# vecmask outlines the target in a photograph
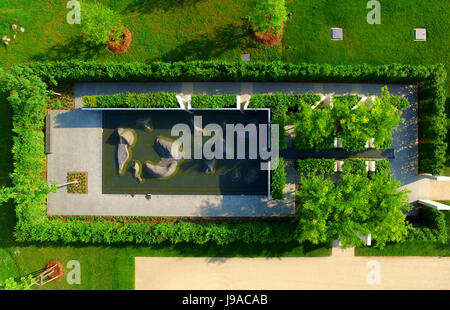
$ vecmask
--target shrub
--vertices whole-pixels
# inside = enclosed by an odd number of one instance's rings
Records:
[[[89,108],[180,108],[175,93],[169,93],[159,92],[157,93],[143,93],[139,94],[133,93],[123,93],[115,95],[105,95],[85,96],[82,98],[83,106]]]
[[[278,35],[281,30],[281,26],[284,21],[286,21],[287,15],[285,4],[285,0],[258,0],[250,16],[250,22],[254,31],[260,33],[264,33],[272,28],[274,34]]]
[[[282,149],[286,147],[286,143],[285,124],[288,107],[284,96],[270,95],[256,94],[251,97],[249,105],[250,108],[270,108],[271,114],[271,124],[279,124],[279,148]]]
[[[419,118],[419,167],[421,172],[437,175],[441,174],[445,167],[447,146],[446,137],[447,133],[445,108],[446,100],[446,79],[447,73],[445,69],[441,64],[434,68],[433,74],[420,85]]]
[[[118,27],[122,22],[120,15],[104,5],[98,2],[90,3],[83,1],[81,7],[82,20],[81,25],[81,29],[86,41],[91,42],[96,45],[107,44],[111,39],[119,43],[120,36],[124,34],[123,28]]]
[[[364,159],[359,159],[349,158],[344,160],[344,163],[342,169],[344,173],[355,174],[363,176],[367,176],[367,171],[366,164]]]
[[[284,193],[283,193],[286,181],[285,163],[283,158],[281,157],[280,156],[278,165],[276,169],[272,170],[271,177],[272,180],[271,185],[271,195],[272,199],[280,200],[284,199]]]
[[[375,165],[375,173],[377,174],[386,175],[390,175],[391,171],[391,165],[389,161],[387,160],[376,160]]]
[[[214,109],[219,108],[236,108],[236,95],[225,94],[227,95],[193,95],[191,98],[191,108],[212,108]]]
[[[44,118],[46,111],[46,105],[50,98],[49,97],[46,92],[46,84],[33,73],[33,71],[26,67],[13,67],[9,73],[5,74],[0,70],[0,88],[9,93],[9,97],[7,98],[13,110],[13,118],[14,126],[35,129],[43,129],[44,125]]]
[[[409,230],[408,234],[405,241],[422,241],[437,242],[443,244],[447,243],[448,237],[447,226],[444,213],[438,210],[431,208],[427,207],[423,207],[420,211],[420,216],[424,220],[425,226],[421,225],[417,226],[412,225]]]
[[[307,159],[298,159],[296,162],[296,167],[299,172],[307,174],[330,174],[334,173],[335,165],[335,160],[333,159],[321,158],[319,159],[309,158]]]

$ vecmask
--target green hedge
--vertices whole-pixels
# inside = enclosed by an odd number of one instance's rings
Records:
[[[349,158],[344,160],[344,163],[342,169],[344,174],[345,173],[356,174],[364,176],[368,174],[367,171],[366,166],[365,159],[359,159]]]
[[[343,168],[343,172],[345,173],[358,174],[364,176],[368,175],[367,168],[365,163],[367,159],[349,158],[344,160]],[[391,167],[389,160],[375,160],[375,174],[386,174],[390,175]]]
[[[311,173],[323,175],[324,174],[333,174],[335,171],[335,159],[321,158],[317,159],[313,158],[309,158],[307,159],[298,159],[296,162],[296,168],[299,172],[307,174]]]
[[[211,108],[215,109],[220,108],[236,108],[236,95],[227,94],[223,95],[193,95],[191,98],[191,108]]]
[[[271,171],[271,195],[272,199],[279,200],[280,200],[284,199],[284,195],[283,191],[285,186],[286,180],[285,164],[284,159],[280,156],[279,161],[277,168]]]
[[[149,63],[127,62],[103,62],[74,60],[55,62],[37,62],[21,66],[29,67],[46,83],[68,82],[111,81],[250,81],[343,81],[347,82],[364,81],[413,83],[428,80],[435,82],[434,78],[438,75],[445,80],[445,70],[443,65],[427,66],[391,64],[387,65],[369,65],[365,64],[357,65],[309,64],[308,63],[294,64],[279,62],[263,63],[257,62],[196,61],[167,63],[159,62]]]
[[[389,174],[390,176],[391,170],[391,165],[389,161],[387,160],[376,160],[375,167],[375,173],[378,174]]]
[[[309,158],[307,159],[298,159],[296,162],[296,168],[299,172],[307,174],[312,173],[321,175],[326,174],[333,174],[335,167],[335,159],[325,158]],[[359,174],[365,176],[367,175],[366,165],[365,163],[366,159],[349,158],[344,160],[343,172],[354,174]],[[390,173],[390,162],[387,160],[376,160],[375,169],[375,173],[378,174]]]
[[[384,65],[380,66],[358,65],[325,65],[245,62],[234,63],[218,62],[154,63],[116,63],[69,61],[65,62],[44,62],[12,67],[9,74],[0,73],[0,88],[10,93],[9,101],[13,108],[14,146],[12,150],[14,161],[14,170],[11,177],[14,186],[17,222],[15,236],[20,241],[96,242],[101,243],[128,242],[151,244],[167,241],[174,242],[189,241],[200,244],[211,241],[223,244],[239,240],[247,242],[287,242],[292,240],[297,225],[290,222],[269,222],[225,224],[205,223],[188,223],[184,222],[151,224],[141,223],[115,223],[102,220],[94,221],[69,221],[48,220],[46,213],[46,198],[50,188],[39,176],[45,163],[43,128],[46,103],[49,99],[45,83],[101,81],[306,81],[371,81],[412,83],[423,81],[422,89],[427,88],[426,96],[421,97],[421,109],[419,113],[422,122],[433,117],[438,119],[443,116],[439,108],[445,98],[445,70],[439,66]],[[427,172],[438,171],[441,165],[440,144],[441,135],[433,136],[421,132],[421,137],[427,137],[426,141],[430,151],[425,153],[421,144],[421,170]],[[288,110],[284,107],[282,115],[278,121],[283,121]]]
[[[386,65],[347,65],[313,64],[304,63],[296,64],[277,62],[268,63],[250,62],[199,61],[166,63],[158,62],[147,64],[143,63],[99,62],[87,62],[76,60],[57,62],[41,62],[24,65],[30,67],[44,82],[55,84],[59,82],[116,81],[276,81],[343,81],[347,82],[420,83],[420,102],[419,117],[421,121],[419,134],[420,168],[422,172],[438,175],[442,172],[445,166],[445,154],[447,146],[445,140],[447,129],[440,124],[445,124],[446,76],[446,69],[442,64],[429,66],[392,64]]]
[[[159,92],[157,93],[142,93],[138,94],[134,93],[124,93],[113,95],[101,95],[85,96],[82,98],[83,106],[89,108],[180,108],[175,93],[169,93]]]
[[[447,243],[448,239],[447,223],[446,222],[444,213],[438,210],[428,207],[423,207],[420,212],[419,216],[423,218],[425,225],[414,226],[414,225],[411,226],[405,241],[422,241],[437,242],[443,244]]]
[[[423,83],[419,84],[419,119],[419,168],[421,172],[437,175],[441,174],[445,167],[447,147],[446,137],[447,133],[445,108],[446,102],[446,78],[447,72],[443,66],[437,66],[430,75]]]

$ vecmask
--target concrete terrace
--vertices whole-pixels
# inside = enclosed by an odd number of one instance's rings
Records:
[[[295,185],[300,177],[294,166],[294,161],[287,161],[287,181],[284,201],[268,201],[266,197],[260,196],[202,195],[153,195],[149,201],[142,195],[103,195],[101,191],[102,169],[102,124],[101,111],[81,111],[81,97],[88,95],[113,94],[125,92],[173,92],[183,96],[194,94],[239,94],[244,97],[257,93],[299,93],[312,92],[324,95],[332,94],[337,95],[355,94],[368,96],[380,94],[383,84],[333,83],[264,83],[210,82],[166,83],[162,82],[122,83],[76,83],[75,88],[75,111],[51,111],[53,118],[53,142],[55,146],[55,152],[48,155],[48,166],[47,177],[49,181],[66,182],[67,171],[88,171],[88,194],[68,194],[65,188],[60,188],[57,192],[48,196],[48,207],[47,211],[49,215],[174,216],[288,216],[293,214]],[[395,159],[391,160],[393,174],[402,182],[404,188],[411,189],[410,200],[414,202],[420,199],[430,199],[430,179],[418,175],[417,100],[417,86],[400,84],[387,84],[391,94],[406,96],[411,103],[411,107],[404,110],[405,123],[399,125],[394,132],[392,147],[395,151]]]

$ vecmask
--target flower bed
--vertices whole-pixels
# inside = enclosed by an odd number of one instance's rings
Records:
[[[67,175],[67,182],[79,181],[77,182],[79,183],[68,184],[67,188],[67,192],[69,193],[82,194],[87,194],[88,192],[88,173],[86,172],[68,172]]]

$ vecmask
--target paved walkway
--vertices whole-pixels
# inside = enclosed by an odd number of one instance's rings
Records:
[[[101,190],[101,118],[98,111],[81,111],[81,98],[86,95],[111,94],[126,92],[174,92],[180,95],[199,94],[230,94],[249,95],[257,93],[297,93],[314,92],[324,95],[331,94],[335,95],[356,94],[369,96],[380,95],[382,84],[328,83],[259,83],[213,82],[167,83],[160,82],[124,83],[76,83],[75,88],[75,104],[77,109],[73,111],[54,111],[53,135],[56,152],[48,156],[48,180],[65,183],[67,171],[88,171],[88,195],[67,194],[65,188],[59,189],[56,194],[48,194],[48,214],[73,215],[121,215],[152,216],[278,216],[291,215],[293,211],[295,185],[298,181],[298,174],[293,166],[293,162],[288,161],[288,182],[285,189],[286,199],[281,202],[273,201],[267,202],[267,198],[256,196],[180,195],[152,195],[152,200],[147,200],[141,195],[102,195]],[[396,84],[387,84],[391,93],[408,97],[412,106],[404,111],[405,123],[398,126],[394,132],[392,146],[395,150],[395,159],[391,160],[393,174],[403,183],[403,187],[413,190],[409,200],[429,199],[430,191],[429,180],[418,175],[417,146],[417,90],[415,86]]]
[[[250,290],[331,289],[335,290],[352,289],[387,289],[391,290],[404,289],[450,289],[450,257],[441,258],[432,257],[354,257],[344,255],[340,256],[304,258],[175,258],[135,257],[135,288],[139,290],[145,289],[158,290],[170,289],[183,290],[203,290],[207,289],[232,290]]]

